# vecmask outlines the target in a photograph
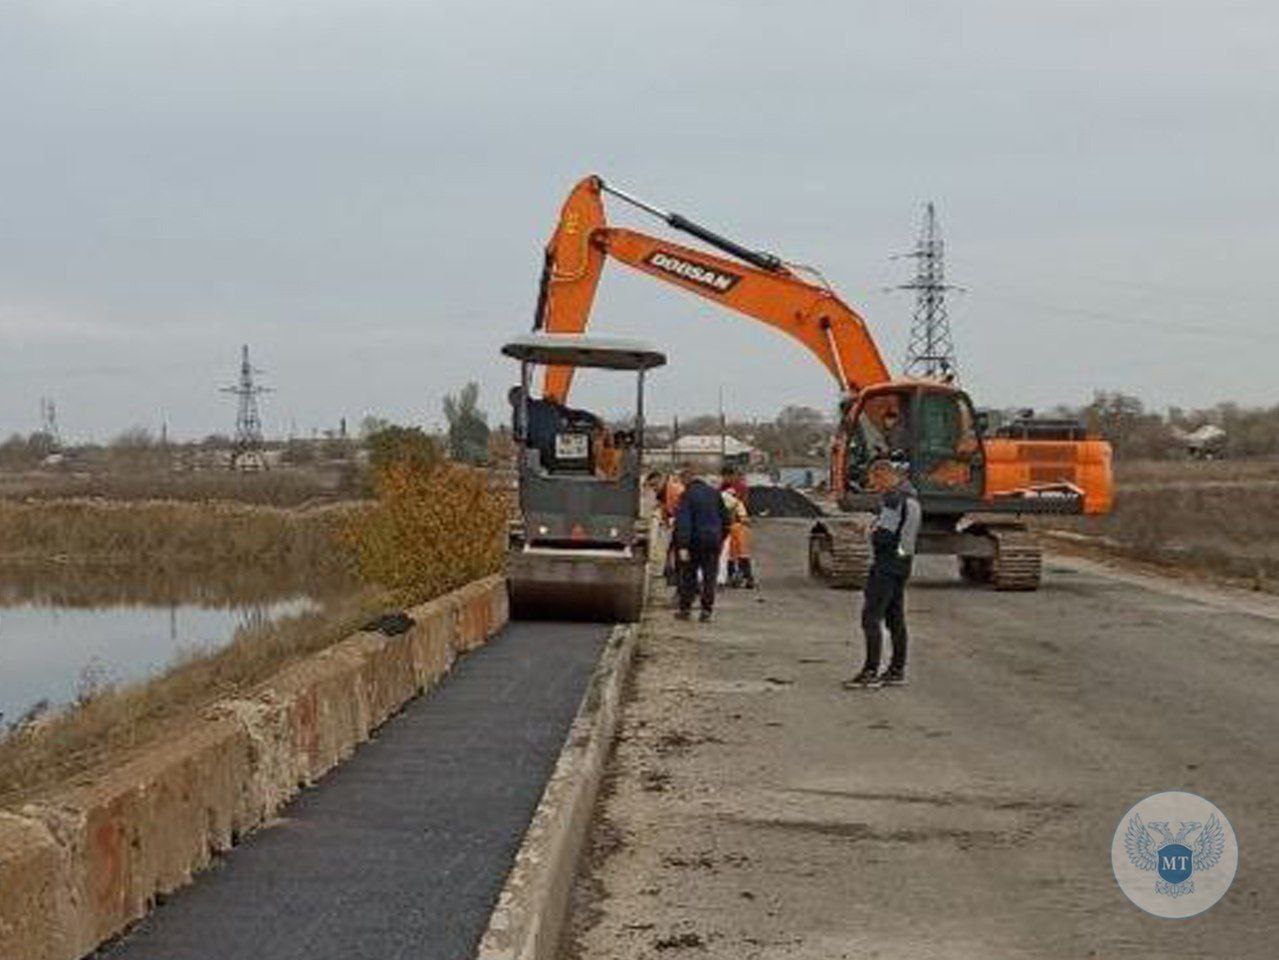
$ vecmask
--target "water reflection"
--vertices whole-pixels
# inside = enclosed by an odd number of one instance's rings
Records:
[[[168,571],[138,578],[135,571],[40,564],[0,570],[0,730],[24,716],[43,700],[53,708],[73,701],[89,688],[138,680],[163,670],[180,658],[216,649],[229,642],[240,628],[258,627],[269,621],[318,609],[321,597],[333,596],[344,585],[329,581],[308,584],[247,570],[220,577],[184,575]]]
[[[31,603],[63,607],[100,607],[124,605],[172,606],[177,605],[254,607],[272,603],[281,598],[295,596],[334,596],[352,589],[354,580],[339,571],[318,573],[302,570],[265,570],[242,565],[218,569],[196,566],[190,568],[121,566],[75,562],[0,563],[0,608]]]

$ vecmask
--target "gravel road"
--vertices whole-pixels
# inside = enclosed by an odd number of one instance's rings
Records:
[[[1038,594],[999,594],[960,586],[951,559],[923,558],[907,599],[914,641],[910,687],[850,693],[838,686],[848,673],[859,597],[812,586],[802,575],[805,523],[767,520],[756,529],[762,591],[727,593],[711,625],[676,623],[662,597],[648,617],[620,739],[575,897],[565,955],[580,960],[673,957],[773,958],[1272,957],[1279,928],[1279,647],[1279,600],[1130,575],[1088,561],[1052,557]],[[1114,882],[1109,856],[1112,834],[1127,808],[1150,793],[1173,788],[1203,794],[1226,812],[1240,840],[1240,868],[1229,894],[1205,915],[1182,921],[1156,919],[1133,907]]]

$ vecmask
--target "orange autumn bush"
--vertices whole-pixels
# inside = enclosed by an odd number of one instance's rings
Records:
[[[365,580],[389,590],[406,606],[426,601],[501,569],[508,509],[487,487],[483,472],[453,463],[428,463],[400,460],[381,466],[375,477],[376,503],[349,518],[346,537],[354,553],[359,574]]]

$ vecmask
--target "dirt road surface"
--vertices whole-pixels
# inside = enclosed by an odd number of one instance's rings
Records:
[[[1099,564],[1054,557],[1038,594],[999,594],[960,586],[949,558],[921,559],[907,602],[913,637],[911,686],[853,693],[838,686],[849,673],[858,597],[813,586],[802,575],[805,523],[770,520],[756,530],[762,591],[727,593],[712,624],[674,622],[661,590],[648,619],[621,734],[574,902],[564,955],[581,960],[640,958],[768,958],[1273,957],[1279,925],[1279,603],[1113,573]],[[1172,788],[1203,794],[1226,812],[1240,841],[1240,869],[1227,896],[1203,916],[1164,921],[1138,911],[1117,888],[1109,859],[1112,835],[1125,810],[1147,795]]]

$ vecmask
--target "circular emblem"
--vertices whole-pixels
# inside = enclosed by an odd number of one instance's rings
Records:
[[[1187,918],[1208,910],[1228,891],[1238,865],[1238,841],[1226,816],[1212,802],[1192,793],[1169,791],[1151,795],[1134,805],[1120,820],[1112,841],[1111,858],[1115,877],[1123,893],[1141,909],[1163,918]]]

